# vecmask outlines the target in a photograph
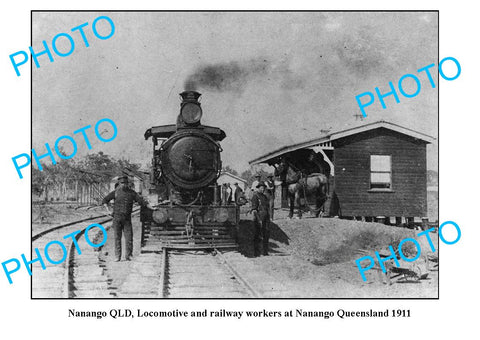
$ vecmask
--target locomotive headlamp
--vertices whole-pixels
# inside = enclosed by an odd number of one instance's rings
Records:
[[[168,221],[168,216],[164,211],[158,210],[154,210],[152,216],[153,220],[157,223],[162,224]]]
[[[228,221],[229,216],[228,211],[226,208],[220,208],[215,210],[215,221],[218,222],[224,223],[224,222]]]
[[[199,122],[202,116],[202,110],[199,104],[193,103],[184,103],[181,109],[181,114],[183,121],[187,124],[195,124]]]

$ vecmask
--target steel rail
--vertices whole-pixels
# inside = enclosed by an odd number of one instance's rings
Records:
[[[73,277],[75,254],[75,242],[72,240],[68,249],[66,260],[66,264],[64,280],[63,287],[64,285],[63,294],[63,298],[74,298],[73,290],[74,288],[74,275]],[[87,226],[80,231],[75,237],[77,244],[79,240],[84,234],[86,230],[89,227]],[[110,217],[99,222],[99,224],[109,222],[113,220],[113,217]],[[138,208],[131,213],[136,216],[140,209]],[[90,219],[85,219],[83,220],[77,221],[77,223],[83,222]],[[109,230],[111,226],[111,224],[104,229]],[[99,216],[98,218],[103,216]]]
[[[70,222],[57,226],[51,228],[41,232],[33,236],[31,240],[35,241],[39,238],[54,231],[70,226],[87,221],[109,216],[108,218],[104,220],[99,222],[100,223],[104,223],[109,221],[113,219],[113,217],[109,214],[102,214],[104,215],[93,216],[95,217],[90,217]],[[132,214],[133,214],[137,213],[140,209],[141,208],[137,208],[132,210]]]
[[[217,249],[215,249],[217,256],[219,256],[222,261],[222,262],[230,271],[233,275],[242,285],[248,293],[252,298],[261,298],[261,294],[258,293],[239,273],[228,261],[222,253]]]
[[[220,261],[228,270],[235,278],[251,298],[260,298],[263,296],[258,292],[250,285],[248,281],[243,278],[240,274],[218,249],[214,249],[216,256],[219,256]],[[158,296],[161,298],[168,298],[168,290],[167,286],[168,282],[168,247],[163,247],[162,254],[160,280],[158,292]]]

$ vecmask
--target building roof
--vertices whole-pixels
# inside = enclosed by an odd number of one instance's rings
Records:
[[[248,182],[244,179],[238,176],[234,175],[231,173],[226,171],[222,171],[220,175],[220,176],[225,175],[229,176],[235,179],[240,182],[246,183]]]
[[[380,120],[380,121],[370,123],[351,128],[346,129],[324,135],[318,138],[304,142],[291,145],[285,146],[250,161],[249,164],[252,165],[263,163],[287,153],[301,149],[310,148],[317,146],[322,146],[331,147],[331,142],[338,139],[379,128],[383,128],[395,131],[402,134],[424,141],[426,143],[431,143],[436,139],[433,137],[387,121]]]

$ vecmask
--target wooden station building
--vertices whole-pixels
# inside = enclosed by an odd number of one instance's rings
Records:
[[[278,164],[283,156],[301,169],[310,153],[321,154],[330,167],[329,200],[326,205],[326,212],[334,216],[372,219],[376,218],[389,217],[392,223],[395,217],[397,224],[402,218],[408,220],[427,216],[427,155],[426,146],[435,139],[431,136],[385,121],[378,121],[356,127],[323,135],[316,139],[301,143],[284,147],[250,161],[251,165],[266,163],[270,165]],[[286,189],[280,191],[283,208],[287,206]]]

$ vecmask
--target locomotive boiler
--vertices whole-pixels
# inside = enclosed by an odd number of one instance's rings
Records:
[[[157,210],[141,209],[142,231],[142,243],[146,248],[150,245],[172,248],[227,248],[236,247],[236,230],[239,219],[239,206],[222,204],[220,197],[220,189],[216,182],[222,168],[220,143],[226,136],[224,131],[219,128],[201,124],[202,108],[199,99],[201,94],[194,91],[185,91],[180,94],[181,98],[180,111],[175,124],[152,127],[145,132],[145,139],[152,138],[153,147],[152,167],[150,177],[149,201],[157,206]]]

